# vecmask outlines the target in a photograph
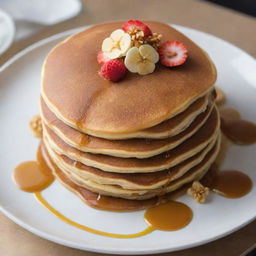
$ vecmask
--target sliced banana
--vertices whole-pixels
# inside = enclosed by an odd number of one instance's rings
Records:
[[[132,44],[132,41],[130,35],[126,33],[121,29],[117,29],[111,33],[110,37],[107,38],[103,41],[102,46],[102,50],[109,58],[113,59],[121,57],[126,55],[127,52],[130,48]]]
[[[110,36],[110,39],[111,37],[114,41],[118,41],[121,40],[122,36],[126,33],[121,29],[116,29],[118,30],[113,31]]]
[[[159,55],[157,51],[151,46],[147,44],[140,46],[139,48],[135,47],[133,47],[129,49],[126,55],[125,60],[124,62],[126,67],[129,71],[133,73],[137,73],[141,75],[146,75],[152,73],[155,69],[155,63],[159,61]]]
[[[155,63],[159,61],[159,55],[157,51],[152,46],[148,44],[144,44],[146,45],[142,45],[139,47],[139,51],[141,55],[142,56],[153,63]]]
[[[142,60],[141,56],[137,47],[132,47],[127,53],[125,58],[124,63],[126,67],[129,71],[133,73],[137,73],[138,71],[138,65],[141,61]]]

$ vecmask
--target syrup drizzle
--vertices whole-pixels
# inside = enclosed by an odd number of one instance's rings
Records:
[[[155,206],[146,210],[145,215],[145,221],[150,225],[143,230],[139,232],[131,234],[118,234],[101,231],[78,223],[66,217],[58,211],[46,201],[40,191],[41,191],[48,187],[53,182],[54,178],[50,168],[57,168],[50,159],[41,143],[38,149],[37,156],[37,161],[31,161],[22,163],[15,168],[14,173],[14,178],[15,182],[19,187],[21,189],[28,192],[33,192],[38,201],[53,214],[60,219],[70,225],[94,234],[115,238],[134,238],[146,235],[157,229],[164,230],[176,230],[182,228],[188,224],[192,218],[192,212],[189,207],[181,203],[173,201]],[[96,200],[99,207],[104,209],[105,201],[103,196],[102,199]],[[156,204],[160,199],[158,200],[153,200],[152,203]],[[161,198],[161,200],[168,200],[167,195],[166,198]],[[115,199],[106,202],[115,202]]]
[[[46,164],[42,155],[42,151],[40,146],[37,153],[37,161],[30,161],[24,162],[18,165],[15,169],[13,173],[13,177],[14,181],[19,188],[24,191],[29,192],[35,192],[40,191],[46,188],[51,185],[51,184],[54,180],[54,176],[52,174],[50,169],[47,164]]]
[[[35,196],[42,205],[47,208],[50,212],[63,221],[70,225],[75,227],[86,231],[95,234],[109,237],[116,238],[134,238],[143,236],[148,234],[155,230],[152,226],[149,226],[142,231],[136,233],[130,234],[118,234],[106,232],[94,229],[78,223],[74,221],[71,220],[59,212],[53,207],[45,200],[40,192],[36,192],[35,195]]]
[[[220,171],[217,165],[213,165],[210,169],[207,174],[201,181],[203,185],[208,187],[213,191],[224,197],[231,198],[239,198],[244,196],[250,192],[252,188],[253,184],[253,183],[249,176],[245,174],[242,172],[235,170],[226,170]]]
[[[244,145],[248,145],[256,143],[256,124],[249,121],[243,120],[235,120],[225,121],[225,119],[222,123],[222,130],[225,135],[236,144]]]
[[[174,201],[158,205],[154,207],[147,209],[144,215],[144,217],[145,221],[155,229],[166,231],[174,231],[182,228],[189,224],[192,219],[193,214],[191,208],[190,208],[186,205],[182,203]]]
[[[245,145],[256,143],[256,124],[252,122],[245,120],[241,119],[239,112],[234,109],[230,108],[222,108],[224,109],[220,109],[221,121],[221,128],[224,134],[232,141],[236,144]]]

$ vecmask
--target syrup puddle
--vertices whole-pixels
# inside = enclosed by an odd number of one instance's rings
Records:
[[[190,208],[186,205],[182,203],[174,201],[173,201],[166,203],[147,209],[144,216],[145,221],[150,225],[156,229],[164,231],[173,231],[178,230],[184,227],[190,223],[192,219],[193,214],[191,208]]]
[[[250,192],[252,188],[253,184],[253,183],[249,176],[248,176],[242,172],[235,170],[226,170],[220,171],[216,165],[210,169],[208,173],[201,181],[203,185],[208,187],[214,192],[224,197],[231,198],[239,198],[244,196]]]
[[[241,119],[240,114],[237,110],[230,108],[222,108],[224,109],[220,109],[221,123],[221,128],[224,134],[232,141],[236,144],[243,145],[248,145],[256,143],[256,124],[252,122],[245,120]]]
[[[14,169],[13,176],[14,181],[19,188],[24,191],[29,192],[35,192],[43,190],[50,186],[54,180],[54,177],[50,169],[44,160],[42,153],[41,147],[38,148],[37,157],[37,161],[30,161],[24,162],[20,164]]]

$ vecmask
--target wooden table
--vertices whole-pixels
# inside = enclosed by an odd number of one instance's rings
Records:
[[[206,2],[193,0],[93,0],[89,1],[83,0],[84,4],[84,8],[78,16],[72,19],[43,29],[31,37],[15,43],[5,54],[0,57],[0,66],[12,56],[29,45],[39,40],[62,31],[84,25],[115,20],[140,19],[148,19],[177,24],[201,30],[212,34],[227,40],[245,50],[256,57],[256,38],[255,34],[256,28],[256,19]],[[7,256],[57,256],[61,255],[74,256],[90,256],[99,254],[76,250],[55,244],[38,237],[18,226],[4,216],[0,214],[0,255]],[[238,231],[226,237],[199,247],[172,253],[161,255],[186,256],[199,256],[203,255],[212,256],[216,255],[235,256],[239,255],[247,248],[256,242],[256,221],[250,224]]]

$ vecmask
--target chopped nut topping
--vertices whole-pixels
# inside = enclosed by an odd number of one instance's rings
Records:
[[[145,40],[144,32],[138,29],[134,28],[133,30],[126,32],[129,34],[130,34],[132,41],[134,46],[139,47],[147,42]]]
[[[207,197],[209,194],[209,189],[208,187],[204,187],[199,181],[194,181],[191,188],[188,189],[187,194],[191,196],[199,203],[203,203],[205,202]]]
[[[161,34],[153,33],[153,35],[148,37],[147,40],[146,38],[147,43],[154,47],[156,50],[160,45],[160,43],[162,36]]]
[[[41,117],[38,115],[34,117],[29,123],[29,125],[31,129],[34,134],[34,136],[38,138],[42,138],[42,131],[43,133],[42,124]]]
[[[153,35],[148,37],[145,37],[144,32],[136,28],[126,33],[130,34],[134,46],[139,47],[144,44],[149,44],[155,48],[156,50],[160,45],[160,41],[162,37],[162,35],[161,34],[153,33]]]

